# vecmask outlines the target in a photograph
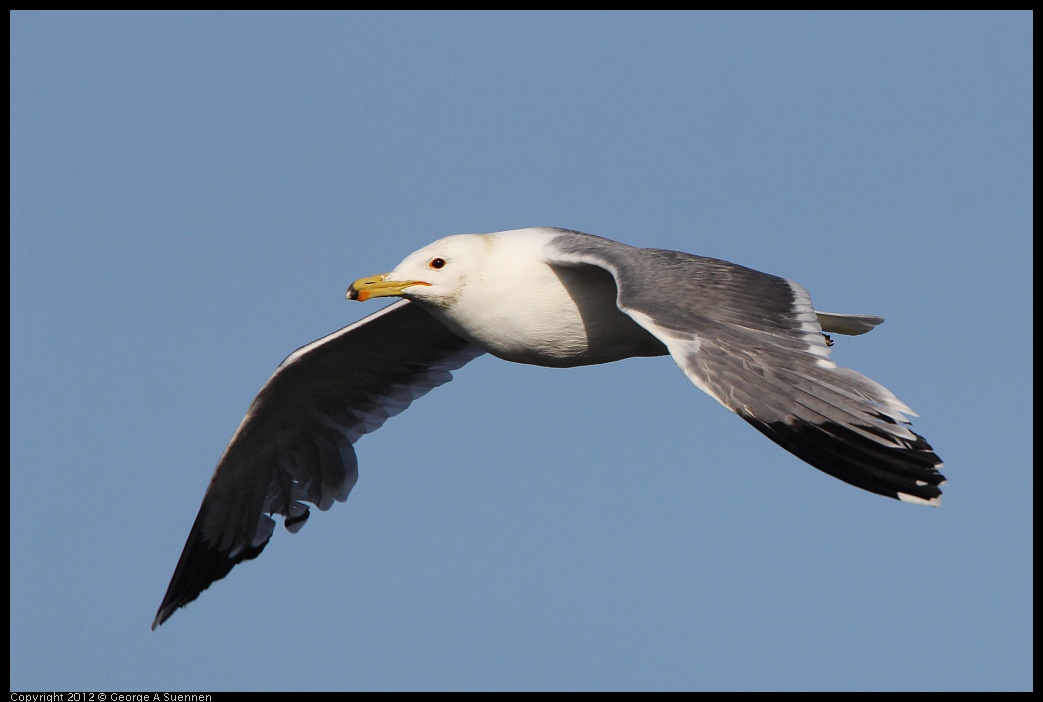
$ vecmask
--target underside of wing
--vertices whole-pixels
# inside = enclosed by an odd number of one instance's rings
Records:
[[[273,533],[275,523],[269,515],[284,515],[287,529],[295,533],[308,518],[308,502],[324,510],[347,497],[357,478],[357,461],[353,445],[360,436],[373,431],[420,396],[450,380],[452,372],[483,352],[462,340],[413,303],[401,301],[293,352],[278,368],[258,394],[221,457],[153,625],[154,630],[177,609],[192,601],[213,582],[225,576],[236,564],[259,555]]]

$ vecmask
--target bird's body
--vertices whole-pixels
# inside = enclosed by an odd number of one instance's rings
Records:
[[[500,359],[525,364],[555,367],[570,367],[610,362],[634,356],[666,355],[668,351],[655,337],[619,309],[616,303],[616,285],[609,271],[593,266],[553,267],[546,264],[544,256],[533,257],[530,252],[552,246],[554,230],[519,230],[489,235],[460,235],[449,237],[416,252],[404,261],[402,266],[426,265],[427,259],[451,249],[455,254],[444,270],[456,293],[441,295],[448,285],[418,287],[418,300],[430,314],[462,338]],[[503,275],[478,275],[471,271],[506,271]],[[458,276],[454,272],[462,266],[468,272]],[[450,299],[452,304],[441,304],[443,299]]]
[[[346,498],[358,475],[353,443],[431,389],[450,380],[450,372],[485,352],[512,362],[565,368],[668,353],[691,381],[785,449],[823,471],[866,490],[911,502],[939,504],[942,462],[927,442],[907,428],[912,410],[881,385],[832,361],[823,332],[861,335],[883,321],[880,317],[815,312],[807,291],[797,283],[720,260],[660,249],[641,249],[591,235],[561,229],[537,228],[487,234],[448,236],[410,255],[393,272],[356,281],[348,290],[349,299],[394,296],[406,299],[290,354],[259,393],[220,461],[154,624],[153,629],[241,561],[258,556],[273,532],[272,514],[283,514],[290,531],[297,531],[308,517],[307,501],[323,509]]]

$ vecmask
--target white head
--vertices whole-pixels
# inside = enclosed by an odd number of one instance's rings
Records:
[[[440,307],[445,307],[453,304],[466,283],[469,274],[479,274],[482,269],[481,263],[491,245],[488,235],[464,234],[443,238],[407,256],[395,269],[390,272],[357,280],[348,289],[347,298],[362,301],[375,297],[396,296],[413,299]]]
[[[634,355],[658,355],[666,349],[616,307],[617,289],[609,273],[592,266],[577,269],[557,268],[552,264],[554,247],[548,247],[561,230],[532,228],[485,234],[456,235],[441,239],[406,257],[392,272],[356,280],[348,290],[347,298],[362,301],[375,297],[394,296],[414,300],[461,338],[498,357],[517,362],[560,367],[607,362]]]

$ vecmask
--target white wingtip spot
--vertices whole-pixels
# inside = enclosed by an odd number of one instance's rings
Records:
[[[900,501],[913,504],[927,505],[933,507],[941,507],[941,496],[929,499],[925,499],[920,497],[899,492],[897,493],[897,497]]]

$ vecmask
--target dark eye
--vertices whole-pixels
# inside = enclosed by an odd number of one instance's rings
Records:
[[[431,260],[428,264],[430,268],[438,270],[443,268],[447,263],[445,259],[440,257],[436,257]]]

